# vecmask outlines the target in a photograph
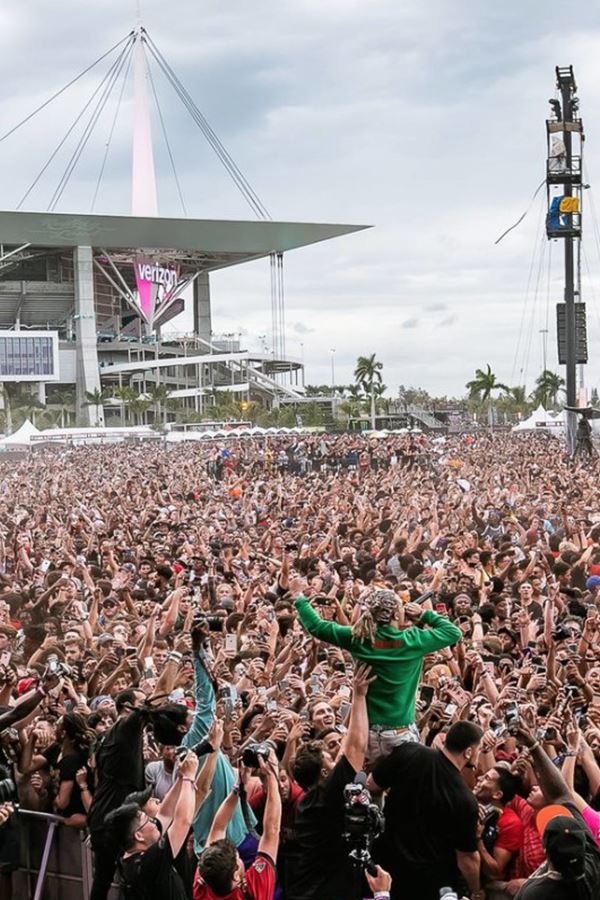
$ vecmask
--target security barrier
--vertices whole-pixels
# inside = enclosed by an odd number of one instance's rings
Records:
[[[13,893],[15,897],[30,898],[34,900],[88,900],[92,881],[92,853],[85,831],[64,825],[62,817],[42,812],[21,809],[17,812],[20,835],[20,867],[13,875]],[[115,886],[109,900],[118,900],[118,890]]]

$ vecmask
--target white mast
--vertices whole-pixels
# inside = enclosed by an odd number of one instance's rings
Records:
[[[158,216],[158,205],[150,115],[147,90],[147,75],[142,26],[139,22],[139,4],[138,6],[138,25],[136,29],[134,53],[134,110],[132,172],[132,198],[131,211],[133,216]]]

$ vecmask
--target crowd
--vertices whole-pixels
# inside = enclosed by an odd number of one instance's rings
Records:
[[[600,485],[596,460],[571,461],[557,438],[539,434],[511,436],[480,434],[432,439],[424,434],[384,438],[317,435],[175,446],[171,449],[126,444],[37,451],[17,463],[0,458],[0,889],[7,898],[19,851],[19,808],[59,814],[65,826],[87,830],[94,855],[93,900],[105,900],[114,879],[126,898],[345,900],[373,896],[379,900],[432,900],[441,896],[523,900],[600,897]]]

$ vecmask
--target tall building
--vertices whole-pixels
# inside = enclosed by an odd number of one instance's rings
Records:
[[[108,396],[129,387],[128,395],[143,397],[160,385],[192,412],[207,414],[219,392],[227,392],[242,400],[255,400],[266,406],[303,399],[302,362],[286,355],[282,317],[273,327],[272,349],[257,353],[248,351],[235,340],[215,339],[210,294],[210,272],[268,256],[277,276],[285,252],[360,230],[363,226],[276,222],[264,217],[255,221],[175,219],[159,217],[144,58],[145,30],[139,27],[131,36],[135,99],[132,165],[132,216],[115,216],[12,211],[0,212],[0,383],[25,382],[43,403],[64,395],[65,387],[76,387],[76,424],[91,425],[120,422],[123,402]],[[185,335],[168,334],[163,328],[186,304],[191,306],[193,330]],[[95,405],[89,399],[102,393],[105,400]]]

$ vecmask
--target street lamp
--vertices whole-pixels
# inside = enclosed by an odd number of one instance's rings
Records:
[[[335,348],[330,348],[331,360],[331,382],[332,390],[335,385],[335,358],[334,356],[336,351]]]

